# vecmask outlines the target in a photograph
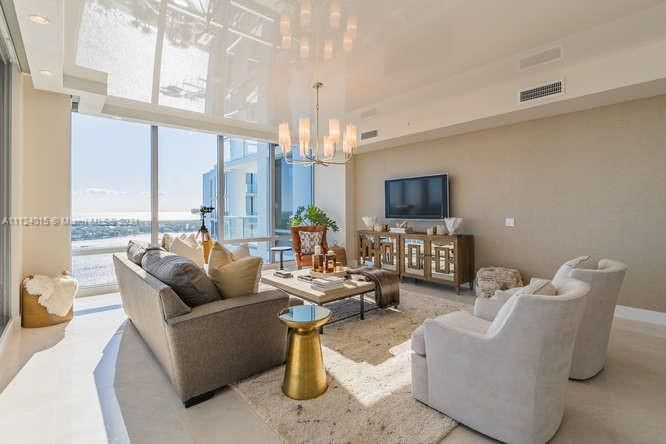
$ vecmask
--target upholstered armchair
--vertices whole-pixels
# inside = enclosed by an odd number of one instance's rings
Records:
[[[576,335],[584,309],[585,298],[590,286],[579,280],[564,278],[557,283],[558,296],[548,296],[515,294],[503,305],[492,323],[462,311],[451,313],[427,321],[412,334],[412,392],[416,399],[468,426],[501,441],[515,443],[544,443],[554,435],[562,420],[565,404],[565,395]]]
[[[586,299],[586,306],[576,342],[570,377],[579,380],[588,379],[599,373],[605,365],[609,336],[619,292],[625,275],[628,268],[624,263],[608,259],[601,259],[596,269],[577,268],[578,264],[590,258],[580,257],[564,263],[558,270],[553,278],[553,283],[557,288],[557,282],[565,278],[575,278],[589,284],[591,289]],[[509,299],[513,295],[520,291],[522,287],[505,290],[499,290],[489,299],[476,298],[473,315],[492,322],[501,308]]]
[[[599,373],[605,365],[606,361],[608,342],[619,292],[628,267],[624,263],[607,259],[600,259],[597,269],[574,268],[570,273],[571,277],[590,284],[590,291],[586,298],[586,305],[581,325],[576,340],[570,377],[579,380],[589,379]]]
[[[291,226],[292,247],[298,269],[309,266],[312,266],[312,251],[306,251],[302,248],[301,237],[300,233],[305,232],[321,232],[321,244],[324,254],[328,249],[328,245],[326,239],[327,226],[323,225],[316,226]]]

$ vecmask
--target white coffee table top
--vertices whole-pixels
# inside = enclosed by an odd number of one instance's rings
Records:
[[[308,269],[297,270],[292,272],[293,276],[290,278],[282,278],[274,275],[274,270],[267,270],[262,273],[261,281],[266,284],[282,290],[288,293],[299,297],[308,301],[320,304],[353,296],[368,292],[374,291],[376,285],[372,282],[364,281],[347,280],[343,283],[344,287],[324,292],[312,289],[311,283],[298,279],[297,276],[310,274]]]

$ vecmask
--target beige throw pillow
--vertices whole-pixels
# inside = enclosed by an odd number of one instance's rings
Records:
[[[238,260],[233,260],[224,265],[220,265],[220,260],[215,263],[209,261],[208,273],[223,299],[245,296],[257,293],[260,277],[262,258],[249,256]]]
[[[234,261],[234,254],[218,242],[214,242],[214,243],[209,255],[209,269],[220,268]]]
[[[198,266],[203,267],[204,263],[203,246],[189,238],[175,238],[172,243],[170,251],[176,255],[185,257],[195,262]]]
[[[552,296],[557,295],[557,290],[554,286],[550,280],[538,278],[532,278],[529,284],[521,289],[519,293],[523,294],[534,295],[543,295]]]

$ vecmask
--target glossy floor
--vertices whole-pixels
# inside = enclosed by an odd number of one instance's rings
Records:
[[[9,336],[1,358],[0,387],[0,441],[15,443],[107,442],[162,443],[216,442],[279,443],[280,439],[232,389],[221,390],[213,399],[188,409],[183,408],[164,375],[132,326],[126,323],[118,294],[77,299],[75,319],[67,325],[38,329],[15,329]],[[570,382],[564,421],[552,442],[637,443],[666,442],[666,382],[666,328],[616,318],[612,332],[607,369],[590,382]],[[444,443],[468,443],[489,442],[488,438],[460,425],[444,439]],[[469,305],[474,299],[469,294],[460,296],[426,285],[402,284],[410,290],[439,295]]]

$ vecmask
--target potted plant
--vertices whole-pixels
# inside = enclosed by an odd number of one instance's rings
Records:
[[[338,232],[339,228],[335,220],[329,217],[327,213],[322,209],[314,205],[307,206],[309,207],[302,206],[297,208],[296,212],[290,217],[291,226],[320,225],[324,225],[333,232]]]

